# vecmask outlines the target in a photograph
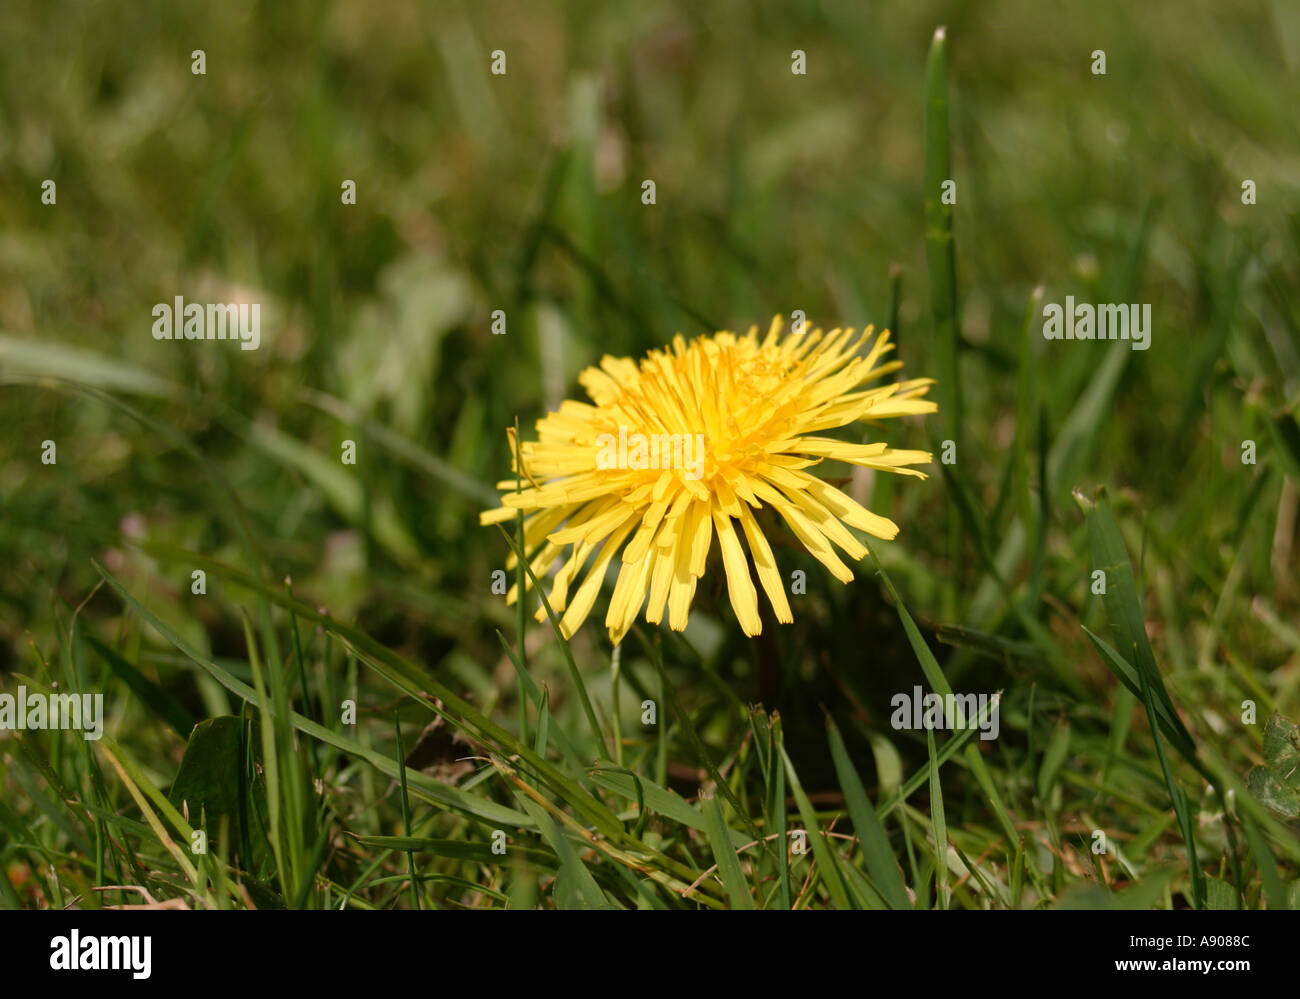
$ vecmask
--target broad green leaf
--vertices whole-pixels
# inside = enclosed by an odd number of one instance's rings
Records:
[[[195,726],[188,741],[177,774],[168,791],[168,800],[179,809],[184,805],[192,823],[198,823],[202,815],[209,828],[214,828],[218,818],[223,815],[238,819],[240,812],[241,771],[244,765],[244,720],[234,716],[220,716],[204,720]]]

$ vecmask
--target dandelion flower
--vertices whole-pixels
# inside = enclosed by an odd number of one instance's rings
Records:
[[[667,605],[669,627],[682,630],[716,535],[733,609],[746,635],[761,633],[758,595],[749,568],[751,560],[778,622],[793,621],[776,558],[754,512],[769,505],[808,551],[846,584],[854,575],[832,546],[858,561],[869,551],[847,527],[892,540],[900,530],[894,522],[867,509],[809,469],[827,459],[923,478],[912,466],[931,461],[929,452],[892,449],[884,443],[851,443],[818,434],[851,423],[935,412],[937,405],[923,398],[933,380],[917,379],[864,388],[902,365],[881,360],[894,349],[885,330],[871,344],[873,328],[783,335],[779,315],[761,340],[756,326],[743,336],[725,331],[651,351],[641,362],[608,356],[578,377],[593,402],[567,401],[537,422],[538,441],[520,444],[521,478],[498,482],[503,506],[480,514],[481,524],[502,523],[524,511],[524,551],[539,582],[561,560],[547,597],[568,638],[589,615],[611,562],[619,555],[620,567],[605,621],[613,643],[620,643],[644,605],[646,622],[660,623]]]

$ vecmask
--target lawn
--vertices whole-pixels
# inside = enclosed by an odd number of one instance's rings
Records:
[[[1209,2],[626,3],[135,3],[9,0],[0,14],[0,421],[0,908],[786,908],[1300,908],[1300,129],[1300,7],[1287,1]],[[535,548],[515,517],[479,523],[526,479],[539,421],[591,387],[589,368],[723,331],[766,333],[774,318],[781,342],[811,350],[837,328],[888,330],[902,364],[874,385],[928,378],[929,409],[817,431],[838,441],[807,471],[899,528],[892,541],[848,525],[844,582],[768,502],[758,511],[781,598],[757,584],[758,635],[737,578],[761,573],[762,551],[721,511],[683,631],[639,614],[622,635],[605,626],[622,562],[592,576],[593,608],[567,639],[512,551]],[[775,383],[686,380],[730,434],[807,369],[792,367]],[[879,441],[932,456],[919,479],[852,460]],[[82,727],[28,712],[81,694]],[[536,565],[542,594],[553,597],[559,563]]]

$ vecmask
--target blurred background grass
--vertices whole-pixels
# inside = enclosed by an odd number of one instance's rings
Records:
[[[904,530],[877,552],[931,639],[937,623],[983,631],[982,646],[943,650],[954,684],[1008,692],[996,771],[1008,797],[1037,766],[1049,728],[1067,716],[1098,734],[1065,768],[1099,768],[1116,733],[1114,683],[1077,625],[1104,629],[1072,487],[1109,486],[1144,587],[1149,633],[1176,692],[1245,772],[1260,743],[1236,721],[1243,695],[1296,714],[1295,406],[1300,388],[1300,131],[1296,127],[1300,10],[1293,2],[1077,3],[550,4],[88,3],[9,1],[0,10],[0,420],[0,557],[0,672],[34,673],[68,646],[69,616],[100,583],[94,556],[200,650],[250,678],[240,612],[250,593],[211,579],[206,598],[189,593],[189,566],[147,557],[121,540],[142,537],[248,567],[237,507],[243,506],[259,572],[419,662],[495,717],[513,720],[514,673],[494,633],[514,618],[489,585],[509,549],[475,519],[510,466],[504,431],[577,394],[575,374],[604,354],[637,355],[682,334],[746,328],[800,308],[819,325],[893,325],[910,376],[938,375],[925,256],[923,70],[934,27],[947,24],[964,430],[958,464],[984,534],[964,528],[955,562],[943,539],[956,509],[940,471],[926,484],[858,483]],[[810,575],[793,624],[775,636],[786,737],[811,791],[837,794],[819,708],[830,703],[870,784],[872,736],[887,723],[889,697],[922,675],[868,567],[843,588],[792,547],[778,557]],[[674,669],[697,726],[722,757],[734,749],[739,705],[758,696],[755,656],[722,603],[696,611]],[[1151,302],[1153,345],[1098,376],[1120,345],[1023,341],[1025,303],[1041,283],[1046,301]],[[79,614],[86,631],[127,647],[152,677],[203,716],[232,710],[225,693],[184,668],[169,645],[127,623],[120,603],[100,588]],[[987,551],[1006,550],[1021,512],[1012,479],[1024,470],[1038,505],[1040,451],[1068,444],[1044,498],[1046,536],[1006,555],[1002,571],[1087,695],[1063,687],[990,580]],[[150,308],[179,294],[189,301],[262,303],[262,348],[154,341]],[[148,707],[121,696],[109,725],[167,783],[184,743],[151,725]],[[529,632],[532,669],[549,682],[556,717],[578,717],[559,654],[545,626]],[[604,710],[611,710],[602,602],[572,645]],[[362,677],[360,698],[378,739],[391,740],[392,690]],[[949,825],[988,819],[967,778],[947,805]],[[654,681],[647,661],[627,650],[627,718]],[[890,443],[938,448],[937,428],[909,420]],[[923,739],[890,734],[906,761],[926,760]],[[698,783],[697,761],[673,745],[677,779]],[[344,670],[341,651],[312,642],[322,670]],[[1035,800],[1029,787],[1017,815],[1071,811]],[[1241,464],[1244,439],[1258,441],[1260,465]],[[357,466],[338,462],[343,440],[358,442]],[[205,50],[207,75],[191,74],[191,50]],[[44,440],[57,442],[58,465],[40,464]],[[1256,182],[1258,205],[1241,204],[1242,180]],[[40,203],[43,180],[57,182],[57,205]],[[343,180],[356,181],[357,205],[340,203]],[[791,74],[792,50],[806,52],[807,75]],[[495,309],[505,310],[508,335],[490,334]],[[1106,51],[1106,76],[1091,73],[1093,49]],[[507,74],[488,72],[495,49],[506,52]],[[1117,799],[1116,827],[1138,822]],[[1019,429],[1028,465],[1011,462]]]

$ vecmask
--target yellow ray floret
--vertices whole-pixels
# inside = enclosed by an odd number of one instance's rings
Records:
[[[569,637],[589,615],[611,564],[619,567],[605,622],[613,642],[618,644],[644,609],[645,621],[658,624],[667,610],[669,627],[682,631],[716,536],[730,602],[746,635],[761,633],[759,599],[750,564],[778,622],[793,621],[783,579],[757,511],[769,506],[804,547],[845,583],[854,576],[835,549],[858,561],[869,550],[848,528],[890,541],[899,527],[807,470],[826,459],[925,479],[913,466],[931,462],[930,453],[820,435],[852,423],[936,412],[936,404],[923,398],[933,380],[917,379],[873,385],[902,364],[883,360],[894,348],[887,331],[841,329],[784,335],[779,315],[761,340],[756,326],[743,336],[725,331],[687,343],[681,336],[637,362],[608,356],[578,377],[593,403],[567,401],[537,422],[538,441],[520,443],[520,478],[500,481],[502,507],[480,514],[481,524],[507,523],[524,513],[524,550],[539,581],[558,563],[547,598]]]

